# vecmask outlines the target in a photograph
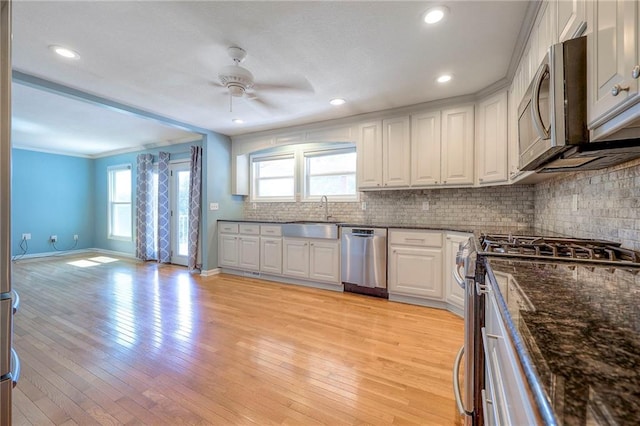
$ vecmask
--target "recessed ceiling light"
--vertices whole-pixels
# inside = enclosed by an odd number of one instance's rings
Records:
[[[70,49],[60,46],[56,45],[52,45],[48,47],[57,54],[65,58],[70,59],[79,59],[80,55],[76,52]]]
[[[428,24],[434,24],[440,21],[445,17],[448,12],[448,8],[442,6],[438,6],[440,7],[435,7],[428,10],[426,12],[424,15],[424,22]]]
[[[232,122],[236,124],[242,124],[245,122],[241,119],[239,118],[236,118],[232,119]]]
[[[336,106],[342,105],[346,103],[346,102],[344,99],[340,98],[335,98],[331,100],[330,99],[330,104]]]
[[[445,74],[440,76],[435,80],[439,83],[444,83],[449,82],[452,78],[452,76],[447,74]]]

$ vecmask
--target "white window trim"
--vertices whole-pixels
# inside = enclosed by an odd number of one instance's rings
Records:
[[[300,174],[301,202],[319,202],[323,196],[308,196],[308,186],[309,184],[307,170],[306,158],[309,157],[356,152],[356,146],[350,147],[339,146],[341,147],[329,147],[318,149],[309,149],[301,151]],[[356,187],[356,191],[354,195],[329,195],[326,197],[330,198],[330,202],[360,202],[360,192],[358,192]],[[331,173],[327,173],[326,176],[334,176],[337,174]]]
[[[133,236],[134,232],[133,227],[133,179],[132,164],[124,164],[107,167],[107,195],[108,199],[107,206],[107,239],[111,240],[126,241],[133,241]],[[112,172],[120,170],[131,170],[131,197],[129,202],[116,202],[112,201]],[[112,205],[116,204],[129,204],[131,213],[131,236],[120,236],[112,234]]]
[[[295,152],[290,152],[286,153],[280,153],[253,155],[250,156],[250,201],[259,203],[266,202],[266,203],[273,202],[295,202],[298,191],[298,186],[296,177],[297,167],[297,160]],[[294,172],[293,176],[294,182],[293,195],[289,197],[256,197],[256,191],[254,175],[254,162],[274,160],[278,160],[281,159],[294,159]]]

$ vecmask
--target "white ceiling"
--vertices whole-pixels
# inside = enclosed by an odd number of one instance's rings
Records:
[[[527,1],[363,1],[322,2],[294,1],[277,2],[207,1],[83,1],[73,2],[13,0],[13,69],[18,71],[176,121],[228,135],[234,135],[377,111],[476,92],[506,77],[527,9]],[[84,155],[98,155],[129,147],[189,140],[194,135],[154,121],[14,83],[13,88],[13,145]],[[219,69],[232,63],[226,49],[234,44],[243,48],[249,53],[242,65],[253,73],[256,83],[272,90],[255,90],[257,98],[271,107],[264,108],[254,101],[234,98],[233,113],[229,112],[229,99],[224,88],[217,85]],[[423,12],[431,6],[445,3],[451,12],[444,21],[429,27],[420,20]],[[53,44],[67,46],[82,55],[79,60],[63,60],[47,48]],[[455,78],[445,86],[435,82],[437,75],[451,72]],[[345,97],[347,104],[337,108],[328,104],[333,97]],[[274,86],[295,86],[298,90],[273,90]],[[232,123],[231,119],[238,117],[246,122],[241,125]]]

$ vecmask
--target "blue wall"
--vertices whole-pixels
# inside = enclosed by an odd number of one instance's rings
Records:
[[[23,233],[30,233],[32,238],[28,242],[28,254],[54,252],[54,248],[49,242],[50,235],[58,235],[57,247],[62,250],[72,249],[74,245],[73,234],[79,234],[77,249],[94,247],[94,208],[95,204],[94,191],[94,163],[92,159],[44,153],[19,149],[12,149],[12,211],[11,218],[12,252],[14,256],[23,253],[19,246]]]

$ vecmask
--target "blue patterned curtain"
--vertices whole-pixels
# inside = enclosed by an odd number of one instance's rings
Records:
[[[189,220],[188,243],[188,267],[190,270],[199,269],[201,265],[198,264],[199,236],[201,209],[201,192],[202,158],[202,148],[193,145],[190,150],[191,154],[190,182],[189,189]]]
[[[142,260],[150,260],[156,258],[155,247],[153,212],[153,156],[150,154],[139,154],[137,157],[136,199],[136,257]]]
[[[170,232],[170,218],[171,212],[170,208],[169,187],[169,166],[170,154],[165,152],[160,152],[158,163],[158,192],[157,196],[158,202],[158,227],[157,231],[158,245],[158,261],[161,263],[168,263],[171,261]]]

